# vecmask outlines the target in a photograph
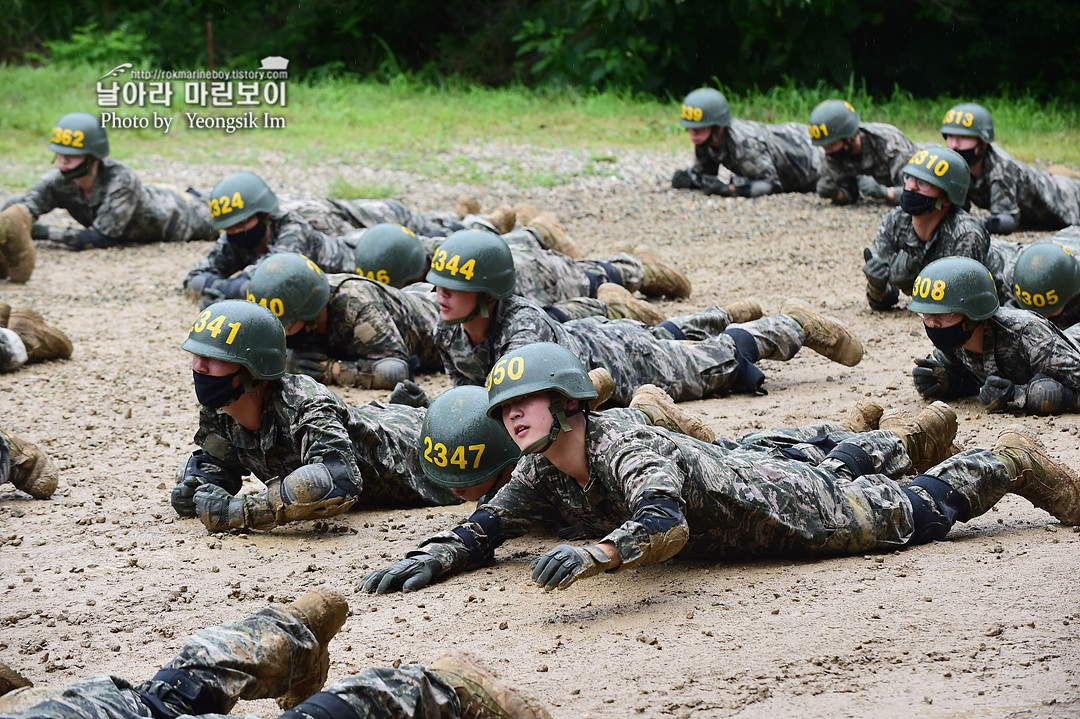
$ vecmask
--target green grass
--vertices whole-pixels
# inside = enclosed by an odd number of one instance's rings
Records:
[[[280,152],[294,162],[315,163],[328,159],[398,166],[434,177],[450,173],[458,180],[479,184],[501,179],[523,185],[554,185],[569,179],[557,172],[529,173],[510,156],[495,173],[480,169],[475,162],[455,152],[455,147],[469,141],[582,149],[590,154],[585,175],[609,175],[620,149],[643,149],[688,156],[691,147],[678,121],[678,103],[618,94],[569,90],[489,89],[449,79],[431,85],[404,75],[387,83],[332,80],[313,85],[289,81],[287,108],[257,108],[285,118],[286,130],[226,131],[186,129],[184,111],[201,110],[184,106],[182,84],[176,83],[173,107],[156,109],[174,120],[169,134],[153,129],[111,129],[112,153],[138,167],[140,154],[202,162],[256,163],[266,151]],[[47,132],[62,114],[76,110],[97,112],[95,82],[104,69],[93,67],[0,67],[0,86],[4,87],[5,107],[0,116],[0,150],[7,163],[28,164],[43,171],[50,161],[44,145]],[[864,120],[894,123],[916,141],[939,141],[938,121],[952,103],[972,98],[917,99],[899,89],[890,98],[874,98],[861,87],[800,89],[791,83],[743,96],[727,93],[734,116],[767,122],[804,121],[820,100],[841,95],[851,101]],[[1076,107],[1004,93],[999,96],[974,99],[988,107],[995,117],[998,144],[1025,161],[1059,162],[1080,167],[1080,124]],[[24,188],[35,175],[19,168],[0,178],[3,187]],[[342,196],[378,196],[396,188],[355,188],[342,181]],[[151,117],[154,108],[119,108],[118,114]],[[218,109],[200,111],[221,116],[230,112]]]
[[[331,182],[328,196],[332,199],[368,198],[373,199],[394,198],[400,195],[400,188],[392,184],[374,183],[352,183],[339,176]]]

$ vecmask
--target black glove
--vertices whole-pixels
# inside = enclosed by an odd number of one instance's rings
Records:
[[[857,179],[857,185],[861,194],[871,198],[880,199],[888,199],[888,187],[877,182],[873,177],[865,175],[860,175]]]
[[[1014,216],[1007,214],[993,214],[985,219],[984,224],[988,232],[995,234],[1009,234],[1015,231],[1018,226],[1017,220]]]
[[[204,310],[211,305],[221,300],[226,299],[225,295],[219,290],[211,286],[203,289],[199,302],[199,309],[200,311]]]
[[[925,397],[943,397],[947,395],[951,388],[950,376],[944,364],[930,357],[920,359],[915,358],[916,367],[912,371],[914,383],[920,394]]]
[[[876,284],[880,283],[883,288],[889,277],[889,263],[883,258],[875,256],[870,248],[864,248],[863,254],[865,262],[863,269],[864,273],[868,279]]]
[[[178,482],[171,491],[170,501],[172,506],[180,517],[197,517],[197,511],[194,499],[195,494],[199,487],[207,483],[196,476],[187,476]]]
[[[359,591],[382,594],[399,590],[405,592],[418,590],[430,584],[441,570],[441,563],[432,555],[421,553],[398,562],[386,569],[375,571],[365,576],[357,587]]]
[[[719,195],[725,197],[729,197],[733,194],[731,188],[730,183],[722,181],[717,177],[712,175],[701,175],[701,187],[704,194],[709,195]]]
[[[38,222],[33,222],[31,226],[31,238],[36,239],[45,240],[50,239],[49,227],[48,226]]]
[[[675,171],[671,180],[671,186],[676,189],[695,188],[697,184],[691,170],[680,169]]]
[[[1005,410],[1009,401],[1013,399],[1015,385],[1011,380],[994,375],[990,375],[979,392],[979,401],[986,407],[988,412],[999,412]]]
[[[910,292],[921,268],[918,262],[912,262],[910,256],[906,250],[900,249],[889,264],[889,282],[894,286],[905,291]]]
[[[389,403],[406,405],[411,407],[424,408],[430,406],[430,400],[423,389],[413,381],[409,380],[398,382],[389,397]]]
[[[250,277],[246,273],[241,273],[216,284],[216,289],[222,292],[226,298],[239,299],[245,298],[248,285],[250,281]]]
[[[326,355],[317,352],[300,350],[289,348],[286,352],[286,372],[293,374],[306,374],[321,382],[327,377],[331,361]]]
[[[611,561],[600,547],[593,545],[578,547],[562,544],[544,554],[538,561],[532,574],[532,578],[535,583],[549,591],[556,588],[565,589],[579,579],[593,576],[605,570]]]

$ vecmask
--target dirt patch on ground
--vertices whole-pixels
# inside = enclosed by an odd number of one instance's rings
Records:
[[[824,560],[710,564],[676,560],[585,581],[564,592],[545,594],[527,582],[529,563],[558,540],[541,536],[504,545],[496,567],[449,579],[416,594],[375,597],[352,592],[362,575],[399,558],[420,539],[467,516],[466,508],[351,512],[324,524],[303,523],[264,534],[208,535],[198,521],[177,519],[167,500],[175,468],[191,449],[198,418],[188,355],[178,348],[197,310],[177,289],[184,274],[211,247],[207,242],[72,253],[43,247],[32,282],[24,286],[0,283],[3,301],[36,308],[71,337],[76,347],[71,361],[36,364],[0,378],[4,425],[44,447],[61,469],[61,487],[51,501],[32,501],[4,486],[0,493],[0,659],[49,687],[105,670],[137,681],[149,676],[197,628],[238,618],[271,600],[288,601],[324,582],[347,591],[353,614],[332,646],[331,681],[372,665],[430,661],[450,646],[470,651],[547,702],[555,718],[650,716],[701,717],[1080,716],[1078,661],[1080,535],[1013,495],[942,542],[895,553]],[[911,360],[930,349],[916,318],[905,311],[871,314],[863,298],[861,251],[875,232],[884,207],[835,208],[810,195],[724,200],[666,188],[666,176],[688,158],[624,153],[598,176],[586,152],[470,146],[459,150],[481,164],[506,155],[583,170],[579,181],[553,188],[467,187],[358,166],[294,169],[271,153],[256,171],[282,191],[325,194],[333,177],[394,182],[416,209],[448,209],[459,191],[474,193],[485,207],[526,200],[555,213],[589,256],[605,258],[613,241],[651,242],[692,278],[692,298],[662,305],[671,316],[753,294],[773,313],[787,297],[802,297],[850,323],[866,343],[866,358],[854,369],[832,364],[808,350],[787,364],[765,362],[767,397],[739,396],[688,403],[722,435],[840,418],[857,398],[870,395],[888,405],[921,406],[909,377]],[[1080,468],[1076,414],[1053,419],[1027,419],[1057,456]],[[1011,417],[986,414],[975,400],[957,403],[965,445],[988,447]],[[212,182],[239,167],[180,167],[150,158],[139,166],[148,182]],[[268,701],[240,705],[239,711],[272,718],[277,707]],[[343,391],[350,403],[385,398],[385,392]],[[429,391],[449,386],[441,376],[420,378]]]

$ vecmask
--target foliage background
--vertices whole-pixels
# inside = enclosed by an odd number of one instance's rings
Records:
[[[483,85],[572,86],[677,98],[701,84],[719,84],[738,93],[780,85],[844,87],[854,78],[872,96],[888,97],[901,87],[918,97],[980,95],[1002,92],[1075,103],[1080,99],[1080,78],[1075,28],[1080,25],[1080,2],[1061,0],[1017,3],[1013,0],[775,0],[527,0],[313,0],[301,3],[291,0],[0,0],[0,63],[128,62],[170,70],[207,67],[206,22],[213,22],[215,66],[252,68],[267,54],[289,57],[291,76],[308,79],[343,76],[383,79],[406,73],[434,81],[453,76]]]

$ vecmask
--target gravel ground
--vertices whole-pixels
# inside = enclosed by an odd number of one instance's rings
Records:
[[[71,361],[36,364],[0,378],[4,425],[41,445],[61,468],[61,487],[50,501],[33,501],[5,487],[0,491],[0,658],[42,685],[54,687],[102,670],[136,680],[148,677],[198,628],[240,617],[270,601],[290,601],[312,586],[328,584],[347,591],[353,615],[332,645],[331,681],[372,665],[432,660],[448,647],[468,650],[549,703],[554,717],[864,717],[1080,717],[1077,587],[1080,535],[1013,495],[942,542],[901,552],[833,559],[714,564],[676,560],[588,580],[564,592],[544,594],[527,582],[528,563],[558,540],[539,536],[504,545],[496,567],[445,580],[419,593],[378,597],[352,593],[355,583],[369,570],[385,566],[428,535],[465,517],[466,508],[355,511],[322,523],[302,523],[262,534],[208,535],[197,520],[178,520],[167,502],[175,468],[191,449],[198,418],[188,355],[178,349],[197,310],[177,289],[187,269],[210,249],[208,242],[73,253],[42,247],[33,280],[26,285],[0,284],[3,301],[36,308],[71,337],[76,347]],[[898,407],[921,405],[908,376],[912,358],[930,348],[915,317],[905,311],[871,314],[862,296],[861,255],[886,208],[880,205],[837,209],[809,194],[726,200],[667,188],[667,177],[690,157],[615,150],[607,160],[595,152],[475,143],[433,158],[430,167],[453,168],[464,160],[494,178],[555,175],[570,181],[551,187],[520,187],[503,178],[479,187],[456,183],[449,169],[434,180],[411,171],[370,168],[362,159],[315,167],[268,149],[256,168],[222,164],[185,165],[148,157],[132,163],[149,183],[205,187],[234,170],[254,169],[279,191],[325,195],[334,180],[395,185],[406,203],[419,210],[451,209],[458,193],[468,192],[486,208],[527,200],[557,216],[589,257],[605,257],[614,241],[650,242],[690,276],[695,290],[688,300],[662,304],[669,316],[754,294],[771,313],[788,297],[801,297],[850,323],[866,344],[866,359],[854,369],[834,364],[808,351],[785,364],[763,361],[769,393],[687,403],[722,435],[840,418],[863,395]],[[1080,468],[1077,415],[1026,420],[1060,458]],[[989,447],[1011,416],[988,415],[971,400],[957,403],[964,445]],[[245,703],[237,710],[263,717],[277,716],[272,701]],[[352,404],[385,397],[385,393],[349,389],[341,393]],[[423,376],[430,392],[447,388],[445,377]],[[71,221],[55,212],[48,222]]]

